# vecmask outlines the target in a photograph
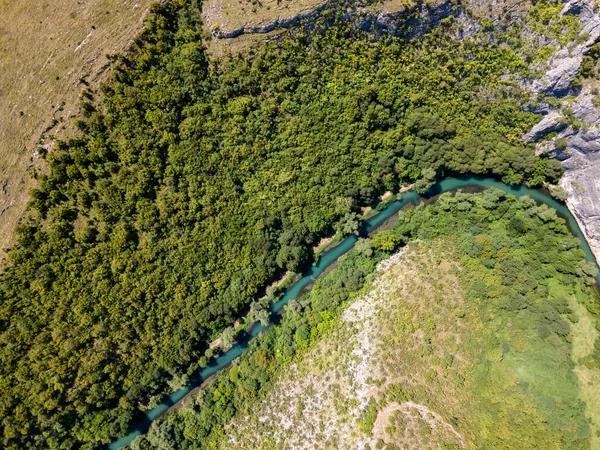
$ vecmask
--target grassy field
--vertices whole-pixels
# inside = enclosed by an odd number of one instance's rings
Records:
[[[142,26],[142,20],[153,0],[58,0],[22,1],[0,0],[0,133],[0,259],[14,238],[14,228],[25,211],[29,189],[36,184],[30,174],[44,170],[44,163],[34,155],[41,135],[56,119],[57,125],[45,135],[64,136],[69,128],[69,118],[78,112],[78,98],[85,85],[79,81],[83,78],[93,89],[106,75],[107,54],[126,50]]]
[[[229,32],[243,27],[264,26],[278,19],[285,19],[309,12],[325,2],[324,0],[208,0],[203,6],[203,15],[208,31],[219,29],[225,32]]]
[[[587,312],[585,306],[577,299],[586,296],[580,291],[570,295],[564,287],[555,284],[551,286],[554,295],[565,295],[569,300],[569,305],[579,319],[576,323],[572,324],[573,359],[576,365],[575,372],[578,377],[581,388],[581,399],[587,403],[586,414],[591,422],[591,449],[600,449],[600,405],[597,401],[600,397],[600,368],[585,362],[595,352],[595,346],[600,334],[597,324]]]

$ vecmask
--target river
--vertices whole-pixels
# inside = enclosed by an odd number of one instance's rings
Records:
[[[437,183],[423,195],[410,191],[403,194],[402,199],[392,202],[383,210],[365,221],[364,232],[371,233],[402,208],[409,203],[417,204],[421,201],[428,199],[444,192],[454,191],[461,188],[475,188],[480,190],[494,187],[504,192],[519,197],[527,195],[538,202],[543,203],[555,209],[559,215],[565,219],[571,231],[580,241],[580,247],[585,254],[585,260],[596,263],[594,256],[576,220],[565,205],[552,197],[545,191],[528,188],[524,186],[510,186],[491,178],[467,177],[451,177]],[[108,446],[109,450],[116,450],[127,446],[138,436],[147,431],[151,424],[173,406],[206,380],[220,370],[226,367],[248,347],[250,340],[264,330],[263,326],[256,324],[243,340],[229,350],[213,360],[206,368],[199,370],[191,384],[171,394],[155,408],[145,412],[143,417],[137,423],[135,429],[125,436],[113,442]],[[271,311],[276,314],[291,300],[296,299],[304,289],[308,286],[334,262],[353,247],[358,239],[354,234],[343,240],[340,244],[323,254],[316,265],[312,266],[294,285],[287,290],[282,298],[271,306]],[[596,279],[600,284],[600,272]]]

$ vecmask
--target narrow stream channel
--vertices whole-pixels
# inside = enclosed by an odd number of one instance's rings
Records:
[[[585,254],[585,260],[596,263],[594,256],[576,220],[565,205],[552,197],[545,191],[528,188],[524,186],[510,186],[491,178],[465,177],[456,178],[452,177],[437,183],[422,196],[413,191],[405,192],[400,200],[394,201],[379,213],[371,217],[365,221],[364,231],[369,234],[376,229],[408,203],[417,204],[421,201],[445,192],[454,191],[461,188],[477,188],[481,190],[494,187],[504,192],[519,197],[527,195],[539,203],[543,203],[555,209],[559,215],[565,219],[571,231],[580,241],[580,247]],[[220,370],[226,367],[248,347],[250,340],[264,330],[263,326],[256,324],[243,340],[229,350],[213,360],[206,368],[198,371],[192,383],[168,396],[160,405],[146,412],[137,424],[134,430],[127,435],[113,442],[108,446],[109,450],[116,450],[127,446],[138,436],[147,431],[152,423],[204,381]],[[271,306],[271,311],[276,314],[291,300],[296,299],[305,287],[309,286],[327,267],[352,248],[358,239],[354,234],[345,239],[337,246],[323,254],[316,265],[312,266],[294,285],[287,290],[282,298]],[[600,285],[600,272],[596,279]]]

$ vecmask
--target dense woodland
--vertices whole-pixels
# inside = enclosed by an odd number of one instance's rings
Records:
[[[493,188],[478,194],[446,193],[434,204],[400,212],[394,228],[377,233],[372,239],[362,239],[329,275],[318,281],[310,293],[288,304],[281,322],[256,339],[232,368],[225,371],[181,411],[169,415],[131,446],[134,450],[231,448],[227,428],[233,419],[253,415],[253,406],[268,394],[283,367],[291,363],[302,365],[302,356],[321,339],[329,339],[331,329],[349,303],[367,292],[376,264],[407,243],[416,240],[429,242],[442,239],[448,248],[456,247],[461,268],[460,277],[465,303],[452,313],[463,321],[469,336],[460,349],[446,349],[465,358],[475,358],[469,374],[449,379],[472,395],[473,405],[463,405],[464,415],[454,419],[471,448],[549,448],[590,449],[590,426],[580,394],[580,386],[574,371],[571,325],[581,319],[574,312],[569,297],[575,298],[592,317],[592,325],[599,326],[600,308],[598,293],[591,285],[596,272],[595,265],[585,261],[577,239],[573,237],[555,211],[526,197],[519,200]],[[432,404],[445,416],[443,400],[445,394],[432,375],[425,389],[412,387],[408,382],[400,386],[390,384],[388,393],[365,410],[363,432],[370,433],[378,410],[393,401]],[[423,333],[425,343],[421,358],[426,358],[439,343],[427,338],[436,327],[423,318],[408,325],[397,323],[395,327],[410,326],[416,337]],[[577,363],[595,369],[600,368],[600,336],[596,336],[591,354]]]
[[[450,18],[422,37],[409,40],[357,31],[338,8],[328,9],[307,28],[302,27],[248,55],[210,62],[204,51],[198,1],[177,0],[156,5],[130,56],[114,56],[111,79],[99,93],[86,92],[77,137],[58,144],[47,156],[50,171],[39,176],[39,188],[33,191],[29,219],[18,229],[18,240],[0,277],[0,426],[4,448],[95,448],[128,431],[138,411],[156,403],[161,396],[182,384],[197,366],[209,342],[245,310],[262,288],[287,270],[297,271],[312,261],[312,246],[348,214],[374,202],[382,192],[413,182],[423,191],[437,178],[452,173],[492,174],[508,182],[536,186],[561,176],[560,163],[535,157],[533,148],[518,139],[537,119],[522,108],[529,98],[509,75],[524,75],[539,55],[526,49],[518,39],[518,20],[513,31],[494,34],[483,31],[463,40],[454,40],[460,27]]]

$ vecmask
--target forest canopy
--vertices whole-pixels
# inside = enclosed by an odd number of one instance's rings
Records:
[[[343,218],[376,201],[380,194],[412,182],[422,192],[438,178],[454,173],[492,174],[508,182],[536,186],[561,176],[560,163],[536,157],[533,148],[518,139],[537,119],[521,107],[528,98],[506,74],[525,73],[531,61],[515,39],[511,48],[483,33],[458,41],[451,21],[414,40],[358,31],[343,17],[343,9],[326,10],[309,29],[300,28],[248,55],[211,61],[204,50],[198,2],[179,0],[155,5],[132,54],[112,56],[112,76],[99,93],[85,92],[76,137],[60,143],[47,155],[50,171],[39,176],[39,188],[33,191],[29,219],[19,227],[17,244],[0,276],[0,424],[4,448],[96,448],[127,431],[137,413],[177,386],[195,369],[209,342],[245,310],[263,287],[287,270],[298,271],[311,262],[313,245]]]

